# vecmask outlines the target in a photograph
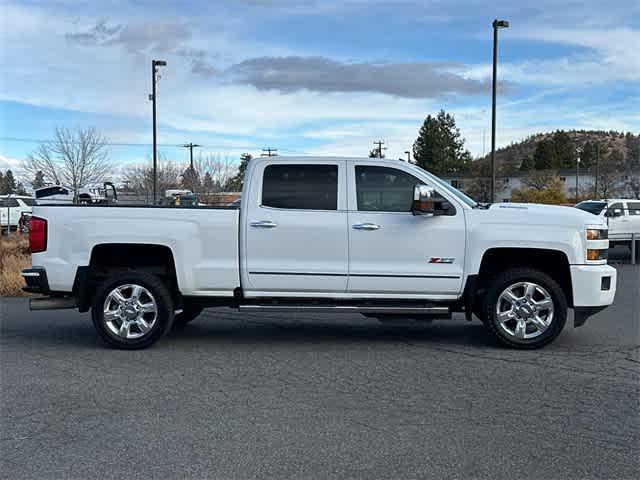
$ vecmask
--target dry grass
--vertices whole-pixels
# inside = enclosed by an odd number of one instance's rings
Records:
[[[22,296],[26,295],[21,289],[24,284],[24,281],[20,273],[22,269],[27,268],[31,265],[31,259],[28,248],[28,239],[26,235],[21,235],[13,232],[7,237],[3,235],[0,238],[0,297],[11,296]]]

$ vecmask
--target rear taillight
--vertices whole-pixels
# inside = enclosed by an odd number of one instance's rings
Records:
[[[31,253],[37,253],[46,251],[47,237],[47,223],[44,219],[32,216],[29,221],[29,245]]]

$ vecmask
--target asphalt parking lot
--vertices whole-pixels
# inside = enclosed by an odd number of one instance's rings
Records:
[[[513,351],[496,346],[477,320],[469,324],[461,318],[417,326],[390,327],[358,315],[311,315],[241,314],[228,309],[209,310],[186,328],[175,331],[151,350],[129,352],[106,349],[98,339],[87,315],[70,311],[28,312],[25,299],[0,299],[1,397],[2,420],[0,473],[3,478],[500,478],[639,478],[640,458],[640,266],[621,265],[616,303],[579,329],[567,328],[555,343],[540,351]]]

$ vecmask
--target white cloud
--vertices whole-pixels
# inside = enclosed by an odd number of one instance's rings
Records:
[[[15,158],[8,157],[0,154],[0,170],[11,169],[14,174],[21,172],[22,168],[21,169],[22,160]]]

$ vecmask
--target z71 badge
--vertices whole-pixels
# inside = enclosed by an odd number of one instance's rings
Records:
[[[454,263],[455,259],[454,257],[431,257],[428,263],[433,263],[450,264]]]

